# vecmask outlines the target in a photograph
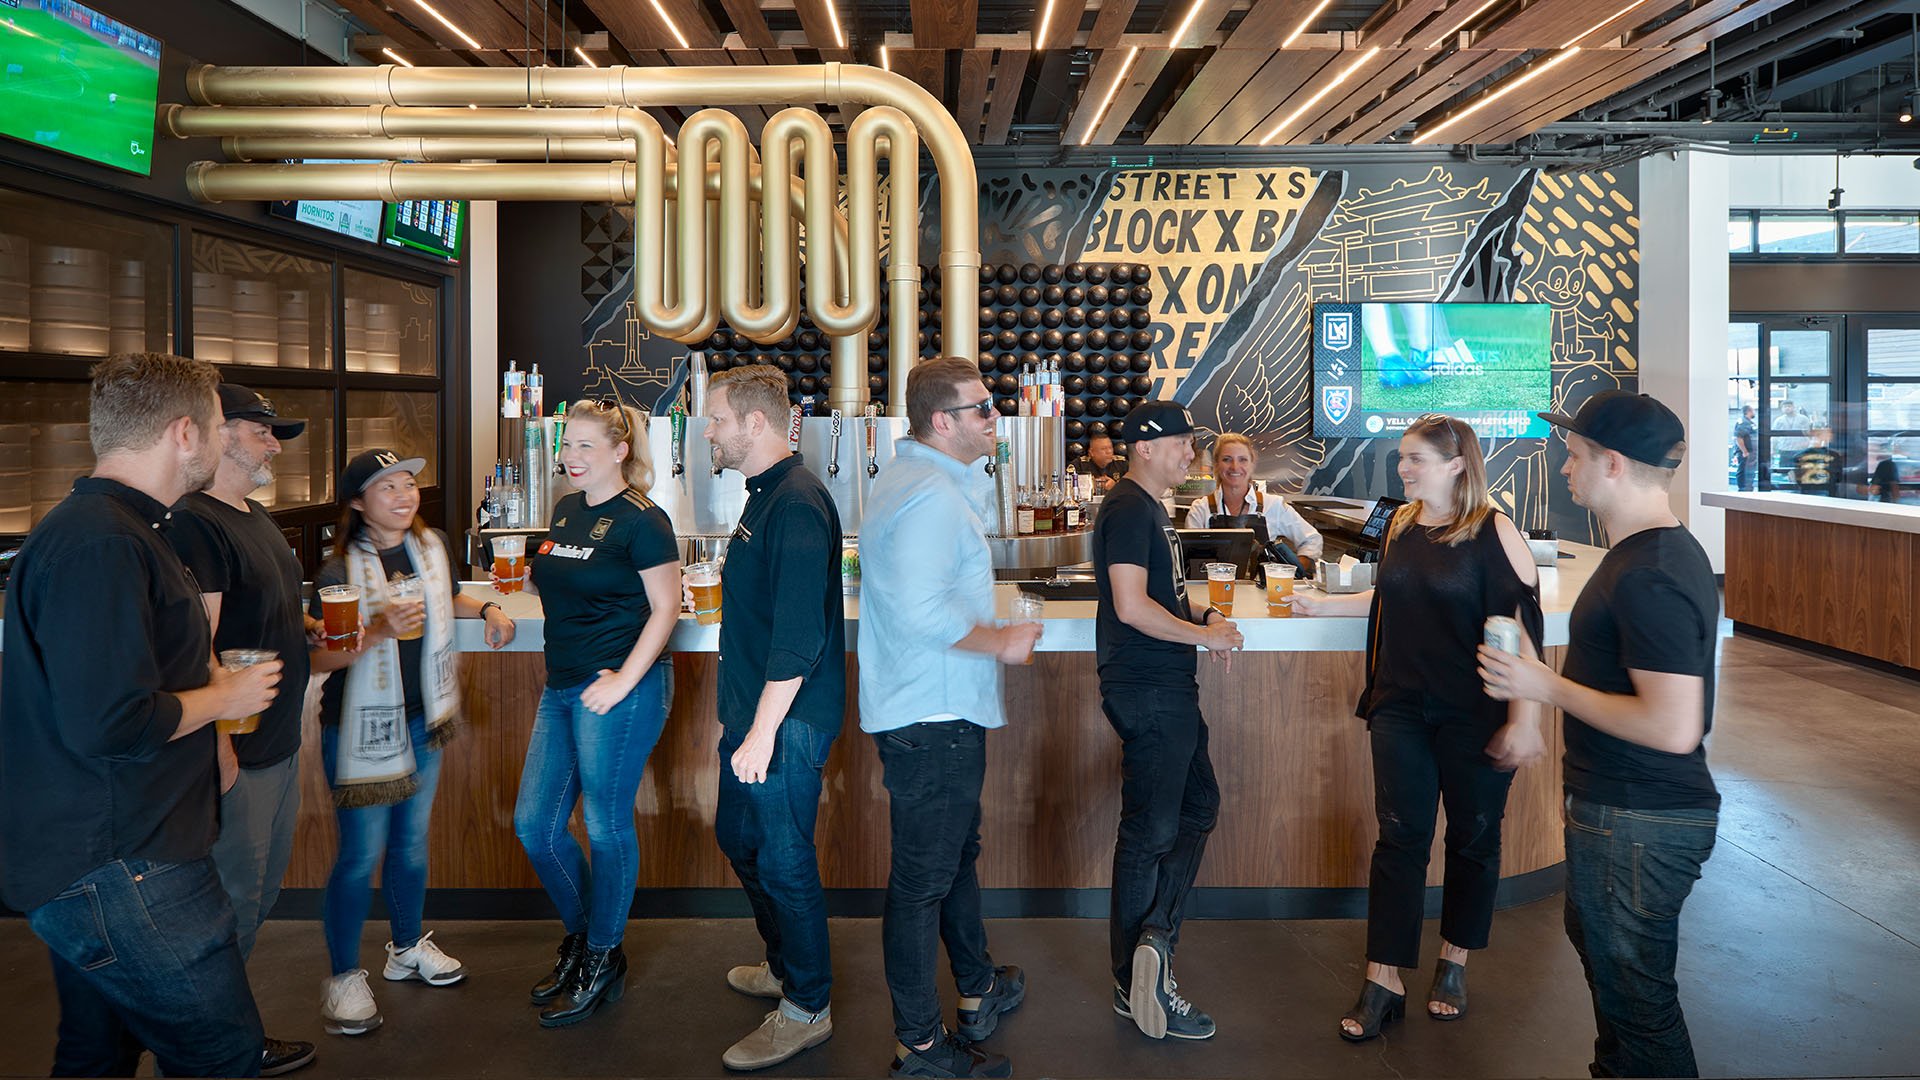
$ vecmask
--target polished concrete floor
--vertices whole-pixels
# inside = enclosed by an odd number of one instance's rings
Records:
[[[1724,642],[1720,702],[1710,756],[1726,799],[1719,845],[1684,913],[1681,989],[1704,1073],[1717,1076],[1879,1076],[1920,1072],[1920,684],[1747,639]],[[1554,899],[1501,913],[1492,948],[1472,961],[1472,1016],[1446,1025],[1416,1015],[1371,1045],[1347,1046],[1333,1031],[1361,981],[1359,922],[1197,922],[1189,925],[1177,966],[1183,990],[1218,1020],[1221,1034],[1208,1044],[1153,1043],[1109,1011],[1104,923],[1086,920],[1002,920],[989,925],[996,959],[1029,970],[1030,998],[989,1043],[1028,1077],[1585,1077],[1593,1028],[1587,996]],[[365,947],[386,1027],[361,1039],[322,1036],[315,1009],[325,959],[314,922],[274,921],[264,929],[251,971],[270,1033],[321,1042],[320,1062],[302,1077],[723,1076],[719,1053],[758,1022],[765,1006],[725,988],[724,968],[758,959],[752,925],[743,920],[635,922],[628,941],[635,968],[627,999],[583,1026],[558,1032],[537,1029],[523,993],[550,959],[555,927],[531,922],[442,922],[435,938],[474,972],[468,983],[448,989],[380,982],[376,965],[385,928],[370,927]],[[892,1035],[875,921],[845,919],[834,924],[836,1037],[770,1075],[857,1077],[885,1075]],[[0,1074],[45,1073],[56,1013],[43,954],[20,920],[0,922]]]

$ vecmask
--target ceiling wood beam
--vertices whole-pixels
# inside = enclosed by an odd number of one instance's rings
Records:
[[[978,143],[985,120],[988,89],[993,63],[993,49],[966,49],[961,52],[955,110],[954,115],[969,143]]]
[[[1701,47],[1663,50],[1622,50],[1633,55],[1617,62],[1597,75],[1567,88],[1546,101],[1515,116],[1509,124],[1488,128],[1477,134],[1475,139],[1489,145],[1512,142],[1663,71],[1682,61],[1700,55]]]
[[[385,35],[369,34],[355,34],[351,39],[351,47],[355,53],[375,64],[390,64],[394,62],[381,51],[390,48],[418,66],[471,66],[472,62],[465,53],[442,49],[430,44],[424,48],[409,47]]]
[[[1435,24],[1430,28],[1436,33],[1451,25],[1453,20],[1462,19],[1481,5],[1481,0],[1402,0],[1383,4],[1361,28],[1362,43],[1369,47],[1378,45],[1389,48],[1416,43],[1408,40],[1431,21]],[[1421,44],[1431,44],[1431,38],[1424,32],[1418,36],[1426,40]]]
[[[1070,110],[1061,139],[1062,146],[1078,145],[1090,139],[1095,123],[1104,117],[1101,105],[1111,96],[1117,98],[1140,54],[1128,49],[1104,50],[1096,55],[1079,97]]]
[[[1221,22],[1233,5],[1233,0],[1187,0],[1187,2],[1169,10],[1167,18],[1171,19],[1175,10],[1180,12],[1178,20],[1187,20],[1188,4],[1198,5],[1180,39],[1172,40],[1173,31],[1181,29],[1181,21],[1176,21],[1167,28],[1162,39],[1157,44],[1164,48],[1201,48],[1218,40],[1217,32]]]
[[[430,50],[442,47],[426,35],[418,31],[377,0],[336,0],[341,7],[369,28],[391,39],[396,49]]]
[[[1096,50],[1104,50],[1117,46],[1137,5],[1137,0],[1103,0],[1097,14],[1095,22],[1088,35],[1086,47]]]
[[[1035,50],[1067,48],[1079,41],[1079,26],[1085,11],[1085,0],[1033,0],[1033,23],[1028,35],[1028,47]],[[1045,41],[1037,40],[1043,17],[1047,19]]]
[[[518,18],[507,15],[494,0],[437,0],[434,5],[446,18],[489,50],[520,49],[523,44],[525,26]],[[392,0],[396,8],[411,20],[418,16],[418,25],[438,39],[445,27],[410,0]],[[455,37],[452,44],[461,48],[467,47]]]
[[[1025,74],[1031,55],[1029,51],[1021,49],[1004,49],[999,52],[993,75],[982,143],[986,145],[1002,145],[1006,143],[1015,111],[1024,88]]]
[[[760,5],[749,0],[721,0],[722,6],[742,41],[748,48],[763,49],[775,48],[776,44]]]
[[[1236,28],[1191,76],[1170,107],[1149,132],[1146,142],[1180,144],[1191,141],[1271,58],[1276,48],[1315,0],[1255,0]]]
[[[892,71],[919,84],[938,99],[945,101],[945,81],[946,55],[944,50],[929,48],[889,49]]]
[[[1348,125],[1333,132],[1325,141],[1345,144],[1378,142],[1393,134],[1408,122],[1441,106],[1470,86],[1515,60],[1521,54],[1507,51],[1456,50],[1444,55],[1399,92],[1362,113]]]
[[[911,22],[915,46],[923,48],[970,49],[975,46],[979,19],[978,0],[910,0]]]
[[[1236,145],[1245,140],[1259,122],[1273,111],[1274,102],[1288,100],[1316,77],[1332,77],[1326,69],[1344,54],[1331,50],[1296,50],[1276,51],[1241,90],[1233,95],[1192,141],[1208,145]]]
[[[1285,145],[1312,141],[1302,137],[1314,130],[1315,122],[1340,105],[1339,95],[1401,54],[1383,51],[1376,53],[1347,51],[1332,59],[1312,81],[1301,87],[1297,93],[1284,99],[1248,131],[1242,142],[1251,144]],[[1303,105],[1312,95],[1320,93],[1349,69],[1353,71],[1341,84],[1310,105]]]
[[[1328,96],[1301,125],[1298,133],[1291,141],[1297,144],[1309,144],[1323,140],[1332,130],[1343,124],[1417,70],[1423,62],[1431,59],[1433,54],[1422,50],[1399,50],[1379,54],[1381,62],[1356,74],[1355,79]]]
[[[854,57],[850,49],[842,46],[833,29],[838,13],[837,8],[830,13],[828,6],[829,0],[797,0],[794,5],[810,45],[819,50],[823,62],[851,62]],[[840,22],[843,38],[845,33],[846,23]]]
[[[1712,5],[1704,5],[1651,32],[1646,40],[1630,42],[1652,46],[1679,47],[1705,46],[1709,41],[1746,26],[1790,4],[1793,0],[1757,0],[1730,12],[1716,11],[1714,17],[1693,23],[1695,17]]]
[[[1560,96],[1591,81],[1605,81],[1605,75],[1617,65],[1633,62],[1635,50],[1586,49],[1565,59],[1551,70],[1529,82],[1522,91],[1508,94],[1464,120],[1447,127],[1435,141],[1447,144],[1467,144],[1483,142],[1482,135],[1522,122],[1537,110],[1551,111]],[[1449,116],[1471,107],[1548,61],[1550,57],[1542,56],[1526,67],[1515,71],[1474,98],[1457,102],[1448,113],[1435,115],[1428,127],[1438,127]]]
[[[1089,145],[1105,145],[1113,143],[1131,121],[1141,102],[1174,56],[1173,50],[1161,49],[1141,52],[1123,84],[1089,139]]]

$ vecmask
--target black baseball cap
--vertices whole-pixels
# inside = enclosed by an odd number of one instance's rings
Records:
[[[1128,415],[1117,427],[1116,436],[1130,442],[1193,434],[1196,429],[1188,409],[1174,402],[1163,400],[1147,400],[1133,406]]]
[[[289,439],[299,436],[304,430],[307,421],[291,418],[280,418],[270,400],[253,390],[238,385],[223,382],[217,387],[224,420],[245,419],[268,426],[277,439]]]
[[[1669,456],[1685,438],[1684,425],[1666,405],[1651,396],[1623,390],[1605,390],[1590,396],[1573,416],[1557,413],[1535,414],[1556,426],[1580,435],[1608,449],[1645,464],[1663,468],[1677,468],[1681,463],[1680,456]]]
[[[383,449],[370,449],[354,457],[347,465],[342,476],[343,495],[349,498],[358,496],[376,481],[392,473],[402,471],[417,474],[426,466],[425,458],[402,458],[394,451]]]

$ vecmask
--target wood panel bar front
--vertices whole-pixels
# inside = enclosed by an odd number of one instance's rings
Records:
[[[1199,686],[1223,803],[1198,884],[1205,889],[1363,889],[1375,835],[1368,733],[1351,711],[1362,686],[1363,653],[1342,651],[1272,651],[1235,654],[1230,671],[1202,657]],[[1108,886],[1119,809],[1120,744],[1102,713],[1094,657],[1090,652],[1045,652],[1007,674],[1008,725],[990,736],[983,806],[981,885],[991,889],[1101,889]],[[432,823],[429,887],[442,889],[539,889],[513,830],[513,806],[545,667],[537,651],[463,655],[466,731],[446,749]],[[719,771],[714,652],[676,654],[674,705],[637,797],[641,889],[721,889],[737,884],[712,835]],[[832,889],[883,889],[889,868],[888,806],[877,753],[850,705],[826,771],[817,839],[824,883]],[[1504,831],[1503,879],[1551,868],[1563,861],[1559,723],[1551,715],[1545,722],[1549,759],[1520,771],[1512,788]],[[334,814],[320,769],[318,724],[309,709],[302,762],[303,802],[287,888],[323,888],[335,848]],[[1428,881],[1439,883],[1437,843]],[[848,656],[850,699],[857,663]]]

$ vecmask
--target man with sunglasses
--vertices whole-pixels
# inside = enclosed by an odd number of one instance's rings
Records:
[[[883,916],[883,948],[897,1041],[891,1075],[923,1077],[1009,1076],[1008,1059],[975,1048],[1025,996],[1024,976],[1018,966],[995,966],[988,954],[976,872],[987,731],[1005,725],[1000,665],[1027,663],[1041,630],[1037,623],[1002,626],[995,619],[992,564],[983,517],[994,487],[978,463],[996,449],[993,401],[971,361],[945,359],[921,363],[908,376],[906,399],[913,438],[896,442],[894,459],[879,475],[868,498],[861,540],[863,592],[857,639],[861,728],[875,739],[890,797],[891,869]],[[945,940],[958,992],[958,1037],[944,1028],[935,980],[939,941]]]

